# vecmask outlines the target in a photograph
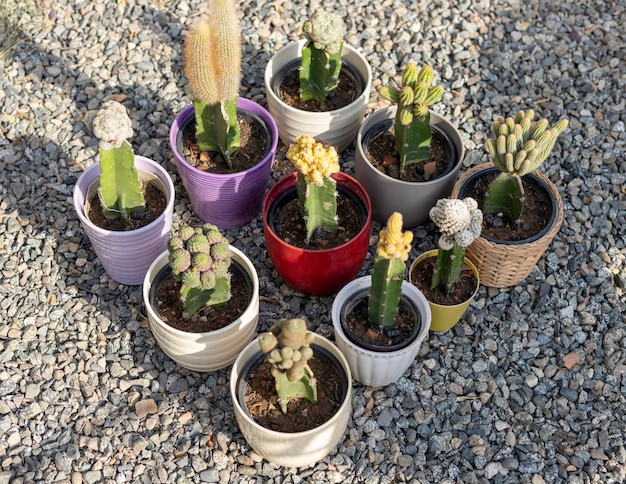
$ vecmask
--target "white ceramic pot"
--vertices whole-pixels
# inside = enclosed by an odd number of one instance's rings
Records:
[[[164,251],[154,262],[149,269],[144,280],[143,297],[146,308],[151,329],[160,348],[173,360],[182,367],[199,372],[212,372],[223,368],[231,364],[256,333],[259,310],[259,283],[256,271],[252,263],[245,254],[233,246],[229,246],[232,261],[239,263],[251,278],[252,284],[251,302],[241,317],[219,330],[199,333],[191,333],[179,330],[170,326],[163,321],[150,303],[150,293],[153,280],[162,268],[168,265],[168,250]]]
[[[230,389],[236,420],[243,435],[252,449],[267,460],[275,464],[287,467],[304,467],[313,464],[327,456],[337,444],[344,433],[352,412],[352,389],[350,368],[347,361],[337,347],[327,339],[315,333],[313,345],[317,345],[325,349],[333,355],[340,363],[347,380],[348,385],[345,398],[336,414],[324,424],[316,428],[302,432],[290,433],[284,433],[268,429],[255,422],[244,409],[238,395],[238,383],[249,363],[261,354],[257,338],[242,351],[233,364],[230,380]],[[317,375],[318,380],[324,377]]]
[[[351,144],[365,115],[367,104],[369,100],[372,78],[371,68],[365,57],[349,45],[344,44],[341,58],[343,64],[347,64],[363,79],[363,91],[352,103],[336,110],[325,112],[313,112],[296,109],[283,102],[276,94],[272,87],[274,77],[288,64],[302,57],[302,49],[306,41],[303,40],[287,44],[272,56],[266,66],[264,79],[268,110],[276,122],[281,140],[287,146],[295,141],[297,135],[307,134],[333,145],[341,152]]]
[[[411,301],[420,315],[421,321],[421,326],[414,340],[407,346],[398,350],[386,352],[381,352],[364,349],[349,339],[342,328],[341,319],[341,313],[348,302],[356,295],[364,290],[368,291],[371,284],[371,276],[364,276],[352,281],[342,288],[334,299],[331,312],[337,345],[348,361],[354,379],[365,385],[376,387],[386,386],[396,381],[410,367],[418,353],[422,343],[426,337],[430,328],[431,318],[430,308],[424,295],[414,286],[407,281],[403,281],[402,288],[402,295]]]

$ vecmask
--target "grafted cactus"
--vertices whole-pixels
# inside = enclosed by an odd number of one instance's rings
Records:
[[[184,68],[194,99],[197,141],[200,151],[220,152],[228,165],[232,170],[231,155],[240,148],[240,131],[236,115],[236,106],[239,90],[241,71],[241,32],[236,7],[233,0],[208,0],[209,16],[201,19],[192,26],[184,42]]]
[[[396,149],[400,156],[400,178],[404,175],[406,167],[411,164],[429,160],[432,132],[428,107],[441,99],[444,91],[442,85],[433,85],[434,73],[432,67],[426,66],[419,68],[413,63],[408,63],[403,72],[402,85],[398,88],[384,86],[379,89],[379,94],[384,98],[398,105],[394,125]]]
[[[485,196],[482,209],[486,213],[494,213],[506,215],[517,228],[524,206],[524,192],[521,177],[536,170],[549,155],[558,137],[567,128],[568,120],[564,119],[559,121],[549,129],[547,120],[543,119],[533,123],[534,114],[532,110],[518,112],[514,117],[510,117],[505,120],[500,116],[492,126],[494,138],[488,139],[485,145],[491,160],[501,173],[490,185]]]
[[[456,199],[439,199],[435,207],[431,208],[429,215],[431,219],[437,226],[441,232],[436,267],[431,284],[431,288],[439,287],[449,295],[457,281],[464,264],[465,250],[481,233],[483,215],[475,199],[469,197],[462,200]]]
[[[141,182],[134,163],[134,155],[132,147],[127,140],[133,135],[131,121],[123,105],[115,101],[105,101],[93,121],[93,129],[95,136],[99,138],[100,170],[100,182],[99,195],[105,217],[112,219],[121,217],[128,221],[131,211],[145,209],[145,202]]]
[[[406,267],[405,263],[410,252],[413,235],[410,231],[402,232],[402,214],[395,212],[390,215],[385,229],[380,231],[377,255],[373,267],[371,287],[369,293],[368,316],[369,322],[375,324],[381,329],[394,324],[395,317],[399,303]]]
[[[308,331],[306,322],[302,319],[290,319],[282,318],[270,330],[259,337],[259,344],[261,349],[267,356],[268,361],[272,364],[272,374],[275,380],[275,386],[282,412],[287,414],[287,404],[290,399],[305,398],[314,404],[317,403],[317,390],[316,381],[308,362],[313,356],[313,351],[310,345],[313,341],[315,335]]]
[[[339,75],[341,70],[341,57],[343,46],[343,38],[345,34],[345,24],[339,15],[327,12],[322,9],[317,9],[303,25],[303,33],[308,42],[303,49],[300,74],[300,97],[301,101],[316,100],[321,104],[325,104],[328,94],[337,87]]]
[[[332,146],[325,148],[323,144],[315,141],[313,137],[306,135],[298,135],[295,144],[291,144],[286,155],[298,170],[297,187],[300,208],[305,220],[307,231],[307,242],[311,238],[316,228],[323,227],[331,233],[336,233],[338,221],[337,217],[336,182],[330,175],[339,171],[339,159],[336,149]]]
[[[181,284],[180,292],[184,307],[184,317],[189,318],[203,307],[224,303],[230,299],[230,275],[229,271],[231,261],[228,241],[224,238],[215,225],[205,223],[202,227],[181,226],[177,231],[173,230],[168,244],[169,260],[173,275]]]

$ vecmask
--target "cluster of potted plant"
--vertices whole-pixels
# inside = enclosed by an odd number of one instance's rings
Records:
[[[431,66],[406,65],[398,87],[383,86],[378,93],[395,105],[376,111],[363,121],[371,83],[371,69],[363,57],[343,42],[345,27],[339,16],[317,9],[303,27],[305,40],[284,46],[269,62],[265,74],[268,110],[239,96],[241,69],[241,33],[233,0],[209,0],[209,15],[192,26],[184,42],[185,71],[194,100],[176,118],[170,130],[170,145],[197,223],[172,225],[174,186],[168,173],[154,161],[135,155],[128,140],[132,135],[131,121],[124,105],[107,100],[93,122],[101,159],[80,177],[73,193],[76,212],[106,273],[117,282],[142,285],[149,325],[161,350],[179,365],[193,371],[210,372],[231,366],[230,390],[237,422],[250,447],[270,461],[283,466],[307,466],[325,457],[340,440],[350,419],[352,379],[375,388],[396,382],[413,363],[429,331],[449,331],[461,318],[482,285],[508,287],[526,278],[559,229],[564,208],[554,184],[535,171],[548,156],[568,122],[563,119],[550,128],[546,119],[535,122],[532,110],[493,123],[494,138],[485,143],[491,162],[469,170],[457,180],[465,152],[460,135],[452,124],[429,108],[444,95]],[[269,331],[255,338],[259,316],[259,281],[253,262],[225,238],[220,229],[241,228],[261,213],[268,256],[282,280],[297,291],[308,296],[334,296],[331,313],[336,343],[308,330],[303,319],[280,319]],[[417,257],[406,271],[414,233],[402,229],[423,223],[429,217],[440,232],[438,247]],[[266,192],[279,137],[288,147],[286,155],[295,171],[279,180]],[[369,250],[373,218],[385,225],[379,233],[371,276],[357,277]],[[339,153],[356,139],[355,178],[340,171]]]

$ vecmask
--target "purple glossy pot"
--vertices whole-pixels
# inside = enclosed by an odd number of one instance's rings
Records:
[[[97,256],[109,277],[120,283],[130,285],[142,285],[146,272],[157,256],[165,250],[171,231],[175,192],[173,182],[165,169],[153,160],[140,156],[135,156],[135,166],[143,179],[146,174],[155,176],[160,180],[165,189],[167,201],[166,209],[158,218],[148,225],[134,230],[126,231],[113,231],[103,229],[93,224],[85,214],[85,204],[88,199],[89,187],[99,180],[100,172],[100,164],[95,164],[86,169],[76,182],[73,194],[73,200],[74,208]]]
[[[265,158],[248,170],[231,174],[215,174],[200,170],[190,165],[181,153],[182,139],[182,131],[187,123],[195,119],[193,105],[187,106],[175,119],[170,129],[170,146],[175,156],[176,165],[196,216],[204,222],[212,223],[223,229],[237,228],[247,224],[260,213],[265,192],[275,157],[278,140],[278,131],[274,120],[268,111],[255,102],[240,97],[237,102],[237,108],[250,113],[261,119],[268,129],[270,136],[270,146]]]

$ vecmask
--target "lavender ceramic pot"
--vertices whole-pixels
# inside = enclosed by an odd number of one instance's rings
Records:
[[[92,223],[86,215],[85,205],[89,202],[91,191],[98,190],[100,171],[99,163],[92,165],[80,176],[74,188],[73,197],[74,208],[97,256],[109,277],[122,284],[133,285],[141,285],[149,267],[159,254],[165,250],[171,229],[175,194],[173,182],[165,169],[153,160],[140,156],[135,156],[135,165],[142,181],[153,180],[165,195],[167,200],[166,209],[159,217],[146,226],[131,231],[114,231],[103,229]]]
[[[195,117],[193,105],[187,106],[175,119],[170,129],[170,146],[174,154],[177,168],[190,201],[195,215],[204,222],[214,224],[223,229],[237,228],[247,224],[259,214],[275,156],[278,140],[278,131],[274,120],[268,111],[255,102],[240,97],[237,102],[237,109],[251,114],[261,120],[268,130],[270,139],[269,148],[262,160],[250,169],[232,174],[216,174],[201,170],[188,163],[182,153],[183,140],[182,133],[187,124],[195,121]]]

